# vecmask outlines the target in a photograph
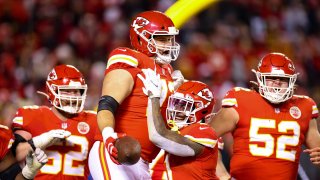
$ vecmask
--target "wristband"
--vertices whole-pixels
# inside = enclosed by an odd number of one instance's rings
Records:
[[[36,149],[36,148],[32,139],[31,139],[27,141],[32,148],[34,152]]]

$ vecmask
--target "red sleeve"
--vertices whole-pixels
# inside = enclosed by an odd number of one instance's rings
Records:
[[[12,129],[15,130],[19,129],[23,129],[23,122],[24,124],[23,120],[24,110],[23,108],[19,108],[16,113],[12,121]]]
[[[117,69],[123,69],[128,71],[133,77],[135,80],[136,75],[140,72],[140,69],[138,67],[140,64],[141,63],[139,59],[134,51],[128,48],[117,48],[110,53],[107,64],[107,69],[106,67],[105,74],[106,74],[111,71]]]
[[[7,126],[1,125],[0,126],[0,135],[1,139],[0,144],[0,160],[2,160],[5,156],[11,147],[12,143],[14,142],[14,138],[12,132]]]
[[[216,145],[218,141],[218,138],[213,128],[206,124],[202,123],[194,123],[196,124],[189,125],[186,129],[185,133],[183,133],[185,137],[189,138],[191,140],[207,147],[209,147],[214,148]]]
[[[311,105],[312,111],[312,117],[313,119],[317,119],[319,116],[319,112],[316,104],[313,99],[312,99],[308,97],[308,99]]]

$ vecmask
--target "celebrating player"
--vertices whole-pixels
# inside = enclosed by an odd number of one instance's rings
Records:
[[[168,179],[220,179],[215,175],[218,153],[217,143],[218,139],[213,129],[205,123],[199,123],[205,121],[206,117],[211,115],[215,102],[213,94],[207,85],[198,81],[189,81],[182,84],[169,98],[166,117],[167,123],[173,130],[167,129],[166,125],[163,120],[160,110],[161,83],[160,76],[150,69],[143,70],[145,77],[139,76],[144,83],[145,92],[149,96],[147,116],[149,137],[152,142],[167,152],[165,159],[165,163],[167,168]]]
[[[234,88],[227,93],[222,102],[222,109],[215,115],[210,123],[219,137],[227,132],[232,132],[234,140],[233,149],[233,155],[231,159],[230,172],[232,177],[238,180],[245,179],[296,179],[302,144],[306,144],[310,148],[320,147],[320,136],[317,127],[318,110],[316,104],[311,98],[304,96],[294,95],[295,84],[297,76],[293,62],[286,55],[279,53],[269,53],[262,58],[258,65],[257,70],[253,70],[257,78],[257,82],[256,86],[253,90],[242,88]]]
[[[41,106],[28,106],[19,109],[13,121],[13,126],[16,133],[22,136],[20,139],[21,143],[18,144],[17,151],[30,148],[38,148],[45,149],[50,160],[46,165],[42,167],[36,177],[38,179],[86,179],[89,174],[89,169],[87,164],[89,151],[98,135],[100,135],[96,119],[95,112],[83,111],[83,109],[86,97],[87,85],[81,73],[74,66],[68,65],[60,65],[53,68],[47,77],[46,86],[46,95],[53,107]]]
[[[174,91],[174,85],[172,75],[173,71],[170,62],[176,60],[178,56],[180,47],[175,38],[178,32],[170,18],[161,12],[155,11],[145,11],[137,15],[133,20],[130,26],[130,39],[133,49],[123,47],[117,48],[111,52],[108,61],[102,91],[102,96],[99,102],[97,119],[106,148],[106,152],[104,152],[104,144],[99,142],[95,143],[90,153],[89,163],[91,172],[94,179],[104,179],[108,178],[123,179],[151,179],[148,169],[148,164],[158,153],[160,149],[151,142],[148,137],[148,133],[146,112],[148,97],[143,94],[143,84],[136,74],[141,73],[141,69],[145,69],[150,68],[161,75],[163,86],[161,105],[166,105],[167,97]],[[114,142],[119,136],[123,136],[122,132],[133,137],[139,141],[142,149],[140,161],[134,165],[129,166],[119,165],[117,158],[117,150],[114,146]],[[184,78],[176,78],[180,81]],[[165,106],[162,112],[165,113]]]

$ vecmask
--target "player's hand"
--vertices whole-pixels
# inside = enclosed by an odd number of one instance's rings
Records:
[[[116,147],[115,146],[115,142],[118,138],[126,136],[126,134],[124,133],[118,133],[114,132],[114,129],[110,127],[105,127],[102,132],[103,140],[103,141],[105,144],[106,149],[109,155],[110,155],[110,159],[116,164],[120,165],[119,161],[117,160],[118,158],[118,151]]]
[[[172,72],[171,76],[174,81],[174,90],[175,90],[181,85],[184,83],[184,77],[181,72],[180,70],[176,70]]]
[[[39,148],[36,148],[36,149],[33,154],[32,150],[31,152],[30,150],[28,154],[26,157],[26,164],[24,168],[22,170],[22,175],[27,179],[33,179],[34,177],[37,173],[40,168],[47,163],[48,159],[46,153],[45,155],[44,151]]]
[[[159,74],[156,74],[156,72],[150,69],[142,69],[143,75],[144,73],[145,78],[140,74],[137,75],[141,80],[144,84],[143,91],[149,98],[153,98],[155,97],[160,98],[161,92],[161,88],[162,90],[160,76]]]
[[[310,156],[310,161],[315,165],[319,167],[320,167],[320,147],[315,147],[317,148],[310,149],[306,149],[302,152],[305,152],[309,154]]]
[[[54,144],[57,142],[58,142],[65,139],[71,135],[72,134],[68,131],[61,129],[54,129],[56,130],[51,130],[38,136],[32,138],[32,140],[34,144],[34,146],[39,148],[41,149],[45,149],[45,148]]]

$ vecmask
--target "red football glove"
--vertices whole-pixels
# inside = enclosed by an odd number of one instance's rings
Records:
[[[118,151],[116,147],[115,146],[115,141],[119,138],[126,136],[126,134],[124,133],[115,133],[112,127],[107,127],[103,129],[102,134],[106,149],[109,154],[112,161],[116,164],[120,165],[120,164],[117,159],[118,157]]]

